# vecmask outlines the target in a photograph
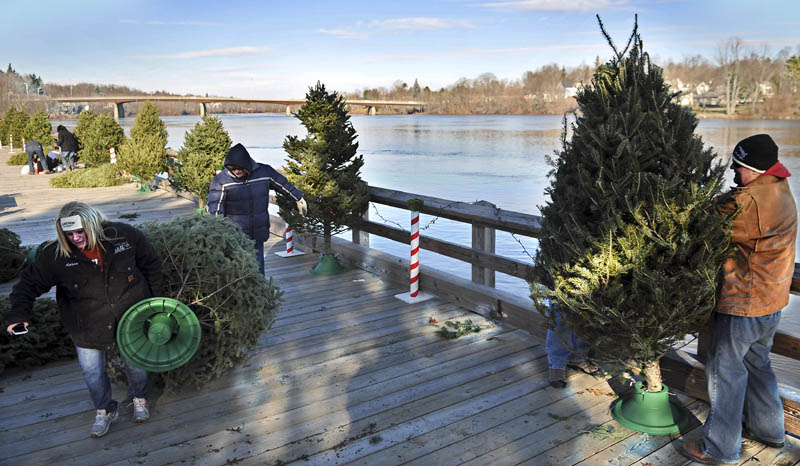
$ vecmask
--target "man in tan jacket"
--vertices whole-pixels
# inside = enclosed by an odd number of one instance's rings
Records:
[[[682,453],[694,461],[705,464],[738,463],[742,437],[753,439],[773,448],[782,448],[784,444],[784,411],[769,356],[783,307],[787,306],[794,266],[797,225],[797,209],[788,182],[789,172],[778,160],[778,147],[769,135],[759,134],[740,141],[734,149],[731,168],[735,171],[733,199],[717,206],[719,213],[731,213],[740,209],[732,228],[732,242],[736,253],[724,263],[719,301],[712,317],[712,336],[706,369],[711,410],[704,427],[703,440],[683,443]]]

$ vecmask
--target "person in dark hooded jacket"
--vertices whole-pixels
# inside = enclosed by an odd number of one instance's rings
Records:
[[[78,142],[74,135],[62,125],[57,126],[58,139],[56,145],[61,148],[62,161],[70,171],[76,168],[78,147]]]
[[[263,243],[269,238],[270,222],[268,209],[270,188],[278,194],[288,196],[297,202],[298,209],[303,216],[307,211],[307,206],[302,193],[283,176],[269,165],[255,162],[241,142],[231,148],[225,158],[224,169],[213,178],[209,190],[208,205],[209,213],[213,215],[222,215],[229,218],[256,242],[256,251],[261,273],[264,274],[264,252]]]

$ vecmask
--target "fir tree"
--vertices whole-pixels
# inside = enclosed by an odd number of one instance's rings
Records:
[[[164,122],[160,120],[157,107],[149,102],[145,102],[135,120],[130,132],[130,137],[122,144],[119,156],[119,164],[121,169],[139,177],[143,184],[152,179],[157,174],[167,170],[167,156],[165,148],[167,141],[167,133]]]
[[[120,150],[125,138],[123,129],[114,119],[111,115],[105,114],[101,114],[91,118],[86,129],[82,130],[82,144],[81,159],[86,166],[99,166],[106,163],[110,163],[110,148],[113,147],[117,150]]]
[[[96,115],[92,110],[84,110],[78,115],[77,124],[73,132],[73,133],[76,138],[79,145],[79,155],[83,155],[81,152],[84,146],[83,140],[88,136],[91,125]]]
[[[0,141],[4,145],[9,145],[10,125],[11,117],[16,110],[14,107],[10,107],[0,122]]]
[[[18,148],[22,147],[22,140],[24,136],[24,131],[29,120],[29,116],[24,110],[18,109],[12,106],[9,109],[6,115],[6,119],[8,123],[8,136],[13,138],[14,146]]]
[[[593,347],[595,357],[608,361],[623,362],[632,360],[644,367],[649,391],[661,391],[659,359],[688,334],[698,332],[713,310],[721,266],[729,251],[729,239],[724,230],[729,220],[714,213],[713,200],[721,192],[725,167],[714,161],[715,155],[694,132],[698,122],[690,109],[678,105],[676,95],[664,82],[661,69],[651,63],[635,26],[625,50],[619,53],[600,22],[600,27],[615,55],[610,61],[597,69],[591,85],[579,92],[577,99],[580,111],[572,128],[572,138],[567,141],[566,120],[561,150],[556,152],[547,193],[551,200],[542,208],[543,230],[536,259],[536,281],[551,290],[532,285],[533,295],[538,310],[554,325],[553,316],[540,298],[552,297],[570,329]]]
[[[23,133],[26,141],[39,141],[45,149],[54,147],[54,141],[51,135],[52,127],[47,115],[42,110],[34,114],[29,120],[24,129]]]
[[[308,132],[303,140],[295,136],[288,136],[282,145],[287,153],[286,178],[301,191],[308,205],[308,215],[300,216],[293,200],[279,197],[280,216],[298,231],[324,235],[324,254],[331,254],[331,236],[347,229],[349,225],[357,224],[368,205],[369,195],[367,186],[360,178],[360,170],[364,163],[363,155],[357,155],[358,145],[356,141],[357,135],[346,110],[344,98],[336,93],[329,93],[319,81],[306,95],[306,102],[295,115]]]
[[[217,170],[222,169],[225,157],[231,145],[231,140],[229,135],[218,118],[207,116],[197,123],[193,129],[186,133],[184,144],[177,156],[177,162],[174,167],[174,173],[171,177],[171,183],[180,189],[188,191],[196,195],[200,200],[200,208],[207,202],[210,183]]]

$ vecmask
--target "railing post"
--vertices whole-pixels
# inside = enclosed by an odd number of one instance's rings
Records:
[[[370,247],[370,240],[369,233],[362,231],[356,226],[352,228],[352,242],[368,248]],[[361,218],[366,221],[370,220],[369,219],[369,208],[364,213]]]
[[[495,253],[496,234],[496,230],[477,222],[473,222],[472,229],[472,246],[473,250],[491,253]],[[472,282],[494,288],[495,286],[495,270],[472,264]],[[487,201],[479,201],[474,204],[495,208],[495,205]]]

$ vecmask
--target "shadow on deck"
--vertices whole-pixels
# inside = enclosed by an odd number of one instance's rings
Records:
[[[498,326],[469,311],[439,299],[408,305],[392,296],[403,291],[357,268],[335,277],[318,277],[307,272],[317,259],[315,254],[285,258],[272,254],[284,247],[276,238],[268,243],[267,268],[285,292],[285,301],[271,331],[265,334],[247,362],[198,392],[192,389],[152,398],[152,419],[144,424],[133,424],[129,407],[122,407],[120,418],[105,437],[94,440],[87,435],[95,413],[76,362],[57,363],[35,370],[5,373],[0,404],[0,463],[5,464],[289,464],[410,464],[431,465],[460,464],[684,464],[673,438],[653,437],[628,431],[612,420],[608,410],[614,394],[607,381],[576,373],[565,390],[549,388],[544,345],[525,332],[504,325]],[[429,319],[439,321],[470,318],[490,328],[452,341],[440,338]],[[759,464],[794,464],[800,457],[796,439],[789,438],[790,444],[782,451],[747,446],[748,459],[757,455]],[[700,435],[697,427],[707,414],[707,404],[679,395],[694,415],[688,435]],[[614,429],[615,435],[590,435],[585,433],[599,424]],[[116,387],[117,400],[124,394],[124,387]]]

